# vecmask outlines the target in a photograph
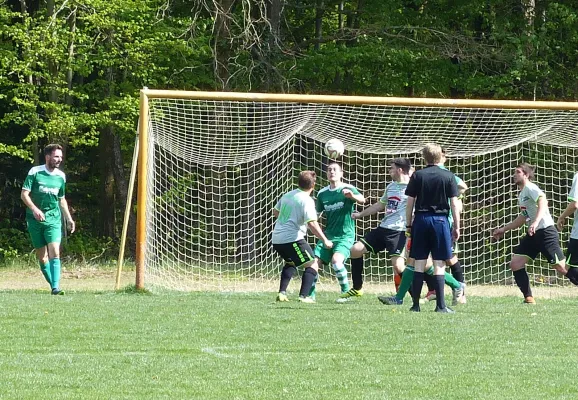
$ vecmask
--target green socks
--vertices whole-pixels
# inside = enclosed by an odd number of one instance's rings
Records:
[[[39,260],[40,269],[46,281],[52,286],[52,278],[50,268],[50,264],[48,263],[44,264],[43,262]]]
[[[319,279],[317,274],[314,280],[310,290],[308,296],[314,299],[315,299],[316,295],[316,284],[318,281]]]
[[[49,260],[50,268],[50,273],[52,280],[51,285],[52,289],[57,289],[59,288],[59,284],[61,271],[61,266],[60,259],[58,258],[54,258]]]
[[[409,290],[412,284],[414,276],[414,266],[407,266],[403,272],[401,282],[398,291],[395,296],[399,300],[403,300],[406,294]]]
[[[405,296],[409,290],[412,284],[414,275],[414,266],[407,266],[402,275],[402,279],[398,291],[395,296],[399,300],[403,300]],[[461,287],[460,283],[449,273],[446,272],[444,277],[445,283],[453,289],[457,289]],[[434,267],[430,266],[425,273],[429,275],[433,275],[434,271]]]
[[[444,279],[445,283],[453,289],[457,289],[461,287],[460,282],[457,281],[450,273],[446,272],[445,271]],[[434,267],[430,266],[426,271],[425,273],[433,276],[434,272]]]
[[[343,264],[332,264],[332,266],[334,270],[340,286],[341,292],[342,293],[346,293],[350,289],[348,280],[347,271]]]

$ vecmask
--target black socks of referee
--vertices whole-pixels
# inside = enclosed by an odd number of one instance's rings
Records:
[[[513,272],[514,278],[517,285],[521,291],[524,297],[532,297],[532,292],[531,290],[529,277],[525,268],[518,270]]]
[[[456,263],[450,266],[451,273],[454,278],[459,282],[464,283],[463,270],[463,269],[459,260]]]
[[[361,290],[363,285],[363,276],[364,262],[363,257],[358,257],[360,258],[350,259],[351,265],[351,273],[352,277],[353,289],[357,290]]]
[[[570,267],[567,269],[567,273],[566,276],[573,284],[578,286],[578,268],[574,267]]]
[[[312,268],[311,267],[307,267],[304,271],[302,278],[302,282],[299,295],[300,297],[304,297],[308,296],[311,290],[311,288],[317,277],[318,273]]]
[[[411,290],[413,302],[412,311],[420,311],[420,304],[419,302],[423,285],[424,279],[424,272],[419,272],[415,271],[414,274]]]
[[[279,291],[281,293],[285,293],[287,289],[292,278],[297,271],[296,267],[288,264],[287,265],[286,263],[281,272],[280,286]]]

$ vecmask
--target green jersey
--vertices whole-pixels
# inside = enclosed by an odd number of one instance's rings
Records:
[[[355,239],[356,232],[355,223],[351,216],[354,210],[355,200],[346,197],[343,193],[343,189],[350,189],[355,196],[360,193],[354,186],[346,184],[341,184],[340,186],[333,189],[328,186],[320,190],[317,197],[316,206],[317,213],[323,212],[326,220],[324,232],[328,239],[332,240],[343,239]]]
[[[32,201],[45,215],[48,222],[59,222],[61,218],[59,200],[65,196],[65,184],[66,180],[63,172],[55,168],[51,173],[47,170],[45,164],[31,168],[23,184],[22,189],[30,191],[30,197]],[[33,212],[28,207],[27,212],[27,217],[34,219]],[[49,218],[55,221],[48,221]]]

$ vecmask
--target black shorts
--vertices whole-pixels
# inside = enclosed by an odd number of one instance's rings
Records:
[[[314,259],[313,251],[309,244],[303,239],[295,242],[282,244],[273,244],[274,249],[284,260],[288,264],[298,267]]]
[[[377,227],[365,235],[365,236],[359,240],[366,246],[367,250],[375,254],[386,250],[389,255],[394,256],[403,256],[406,242],[405,231],[397,231],[381,227]]]
[[[566,254],[566,262],[567,266],[574,267],[578,267],[578,239],[574,239],[570,238],[567,245]]]
[[[522,239],[518,246],[514,250],[514,254],[521,255],[534,259],[541,253],[547,260],[551,264],[557,264],[559,261],[564,259],[564,256],[560,246],[558,232],[554,226],[549,226],[549,227],[536,231],[533,237],[527,234]]]

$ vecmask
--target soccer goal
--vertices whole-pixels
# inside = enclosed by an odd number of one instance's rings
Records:
[[[513,285],[513,279],[507,265],[512,249],[524,232],[512,232],[499,242],[491,241],[491,231],[518,215],[517,190],[512,180],[513,168],[522,161],[536,165],[536,182],[548,195],[550,212],[556,218],[566,206],[572,175],[578,167],[578,103],[554,102],[448,100],[436,99],[162,91],[145,89],[141,91],[138,170],[137,269],[137,288],[156,286],[179,290],[276,290],[281,261],[272,251],[270,237],[274,222],[272,208],[279,197],[296,186],[296,176],[301,169],[312,169],[319,175],[317,190],[327,184],[324,171],[328,161],[323,152],[323,144],[332,137],[344,141],[346,151],[340,161],[343,166],[345,180],[362,190],[369,204],[379,200],[389,180],[388,161],[395,157],[410,157],[418,168],[422,165],[420,151],[425,143],[436,142],[446,149],[449,158],[446,166],[470,185],[464,201],[463,225],[459,256],[464,266],[467,281],[474,284]],[[379,284],[392,282],[392,273],[384,254],[366,258],[365,281]],[[527,268],[534,284],[556,286],[568,285],[539,258]],[[381,215],[357,222],[358,237],[377,226]],[[331,268],[326,268],[320,273],[322,281],[331,282]],[[561,234],[563,244],[567,240],[569,229]]]

